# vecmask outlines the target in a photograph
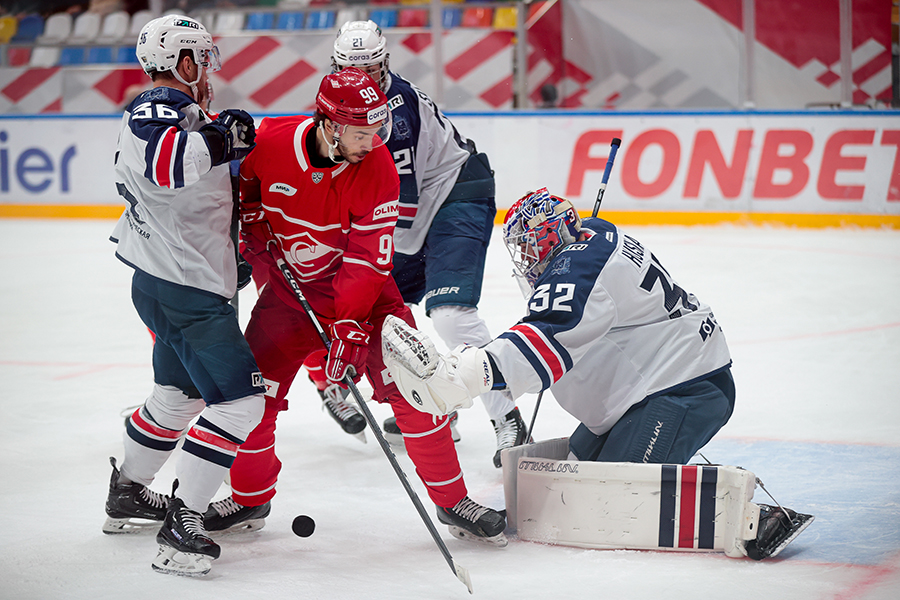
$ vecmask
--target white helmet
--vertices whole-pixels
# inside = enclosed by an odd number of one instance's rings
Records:
[[[136,54],[144,70],[148,75],[154,72],[171,71],[178,80],[194,89],[202,73],[198,73],[198,80],[192,83],[185,82],[176,71],[181,50],[191,50],[194,62],[211,73],[221,68],[218,50],[212,38],[203,25],[196,20],[186,16],[171,14],[151,20],[143,27],[139,35],[136,47]]]
[[[350,21],[344,24],[340,29],[335,40],[332,59],[332,69],[334,73],[346,67],[357,67],[371,76],[379,85],[384,92],[386,88],[389,65],[389,55],[386,51],[386,40],[376,22],[369,21]],[[381,67],[375,75],[373,66]]]

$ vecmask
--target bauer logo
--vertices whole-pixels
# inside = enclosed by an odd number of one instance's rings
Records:
[[[276,193],[280,193],[288,196],[292,196],[297,193],[297,189],[287,184],[283,183],[274,183],[269,187],[269,192]]]
[[[399,200],[394,200],[380,205],[373,210],[373,220],[388,219],[396,219],[398,215],[398,210]]]

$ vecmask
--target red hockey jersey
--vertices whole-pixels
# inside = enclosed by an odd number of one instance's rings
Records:
[[[390,274],[393,251],[392,237],[398,214],[399,178],[390,153],[384,145],[375,149],[357,164],[342,162],[327,168],[314,168],[305,141],[307,133],[315,126],[313,120],[302,116],[264,118],[257,132],[256,147],[244,160],[241,167],[241,186],[242,206],[259,202],[278,242],[278,250],[292,270],[316,313],[330,321],[348,319],[363,322],[368,320],[372,307]],[[301,308],[281,273],[265,253],[262,240],[247,240],[256,258],[247,257],[256,269],[269,268],[269,283],[284,302]]]

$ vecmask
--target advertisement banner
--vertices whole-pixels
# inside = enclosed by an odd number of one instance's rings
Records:
[[[543,187],[569,198],[584,212],[593,208],[613,137],[622,140],[603,200],[603,210],[685,213],[900,215],[900,116],[890,112],[790,113],[568,113],[546,112],[451,115],[459,132],[475,140],[479,150],[487,153],[497,178],[497,208],[506,208],[527,191]],[[9,206],[121,206],[114,182],[113,164],[120,117],[40,117],[0,118],[0,211]]]

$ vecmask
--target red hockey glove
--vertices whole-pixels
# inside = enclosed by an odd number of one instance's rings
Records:
[[[248,204],[242,202],[239,206],[241,236],[246,246],[248,253],[254,255],[261,254],[267,251],[268,242],[274,239],[274,235],[266,218],[266,214],[260,202]]]
[[[331,382],[340,382],[347,373],[348,367],[353,366],[356,374],[353,378],[354,382],[358,381],[361,377],[362,369],[365,365],[370,336],[373,326],[367,323],[360,324],[352,320],[340,320],[330,326],[332,341],[331,347],[328,354],[325,372],[327,379]]]

